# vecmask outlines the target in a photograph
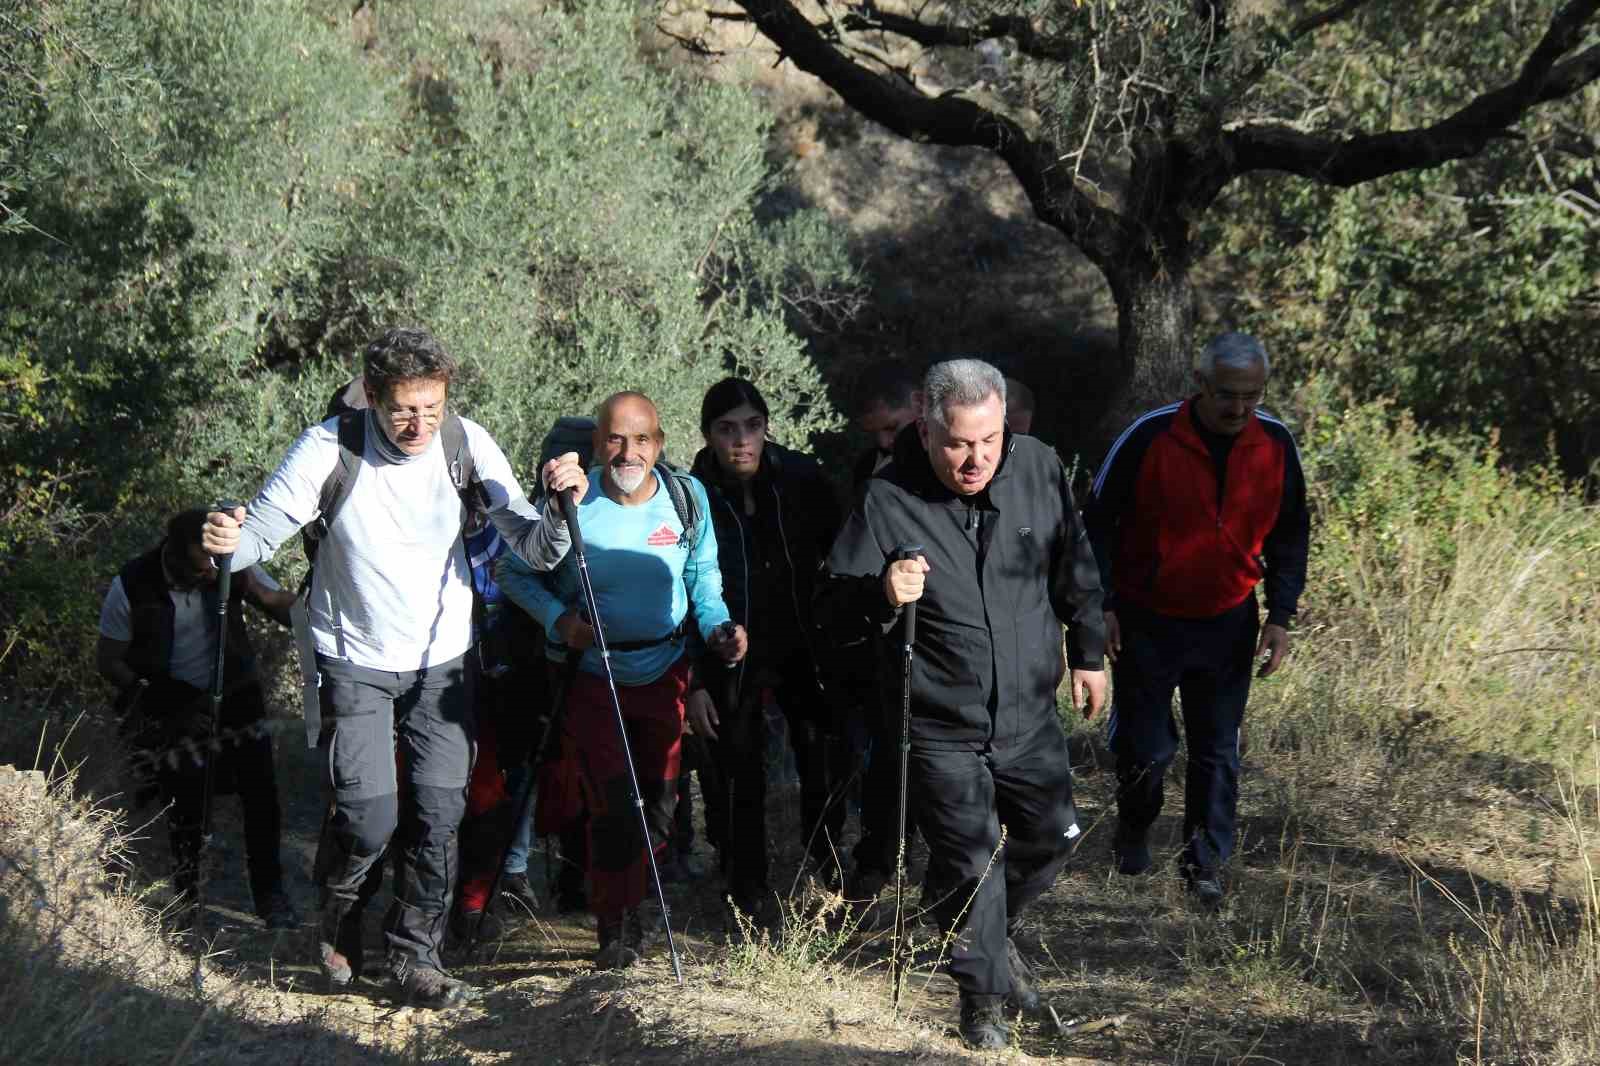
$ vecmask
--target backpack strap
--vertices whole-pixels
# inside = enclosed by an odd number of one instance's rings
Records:
[[[690,475],[662,464],[657,464],[657,468],[667,489],[673,506],[683,530],[679,543],[692,554],[698,545],[700,534],[700,517]]]
[[[319,495],[318,517],[302,529],[302,543],[309,564],[299,594],[306,597],[311,585],[320,541],[325,538],[352,489],[360,468],[365,448],[367,415],[364,408],[344,411],[338,416],[337,435],[339,447],[338,462],[325,480]],[[345,658],[345,644],[337,592],[329,588],[331,622],[338,656]]]

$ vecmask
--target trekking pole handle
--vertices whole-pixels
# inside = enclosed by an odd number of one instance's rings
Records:
[[[904,605],[902,612],[904,623],[904,643],[908,651],[914,646],[917,611],[917,600]],[[923,553],[924,547],[920,544],[903,544],[896,549],[891,561],[896,562],[915,559]]]
[[[565,523],[571,537],[573,550],[581,555],[585,550],[581,532],[576,516],[575,489],[568,489],[557,494],[557,501],[562,518]]]

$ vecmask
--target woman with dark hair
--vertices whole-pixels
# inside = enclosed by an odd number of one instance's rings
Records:
[[[800,842],[820,875],[831,884],[839,884],[839,835],[846,815],[843,797],[831,795],[845,771],[835,713],[821,687],[818,667],[827,646],[811,610],[815,578],[842,520],[838,503],[815,460],[768,440],[769,408],[757,388],[745,378],[727,378],[710,388],[702,403],[701,428],[707,444],[697,455],[691,471],[707,488],[718,543],[725,601],[733,617],[749,631],[749,655],[731,670],[708,657],[695,679],[710,690],[715,710],[692,718],[695,730],[713,741],[726,796],[707,796],[708,837],[719,846],[729,895],[742,912],[759,913],[768,901],[765,802],[767,785],[765,691],[773,692],[785,716],[801,780],[803,813]]]

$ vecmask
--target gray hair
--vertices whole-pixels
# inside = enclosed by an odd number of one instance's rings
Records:
[[[1270,376],[1270,362],[1264,346],[1255,338],[1247,334],[1236,332],[1227,332],[1217,336],[1207,343],[1197,359],[1195,369],[1208,381],[1213,380],[1216,368],[1220,366],[1232,369],[1248,370],[1258,365]]]
[[[975,359],[956,359],[938,363],[929,368],[924,379],[924,416],[932,423],[942,428],[948,428],[948,408],[952,406],[977,406],[992,396],[997,396],[1003,409],[1007,393],[1005,379],[999,370],[989,363]]]

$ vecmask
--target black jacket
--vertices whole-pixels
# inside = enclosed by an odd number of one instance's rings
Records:
[[[706,486],[723,582],[723,598],[734,620],[748,630],[752,661],[780,670],[803,668],[814,673],[824,652],[812,609],[817,578],[842,518],[838,501],[814,459],[768,441],[752,485],[756,514],[745,515],[743,484],[725,476],[709,447],[697,453],[691,472]]]
[[[1073,668],[1101,669],[1105,638],[1098,570],[1073,501],[1067,473],[1053,450],[1031,437],[1007,433],[999,468],[986,490],[968,499],[951,492],[936,479],[914,425],[898,436],[893,461],[868,482],[828,557],[828,577],[820,591],[819,610],[826,624],[844,633],[873,629],[885,635],[899,620],[882,593],[882,575],[899,545],[919,544],[931,568],[919,606],[912,683],[912,736],[923,747],[975,750],[1023,741],[1056,718],[1056,692],[1063,674],[1062,621],[1067,624],[1069,656]],[[886,639],[880,645],[898,673],[898,648]]]

